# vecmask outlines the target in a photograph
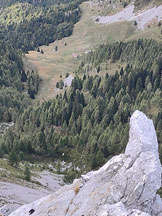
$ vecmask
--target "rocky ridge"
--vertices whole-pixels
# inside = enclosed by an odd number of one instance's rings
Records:
[[[74,180],[73,185],[67,185],[63,187],[55,193],[30,204],[23,206],[11,214],[10,216],[26,216],[30,214],[31,210],[33,211],[32,216],[57,216],[55,215],[63,216],[139,216],[162,216],[162,201],[160,197],[157,193],[157,191],[161,186],[161,166],[158,153],[158,144],[156,134],[152,120],[148,119],[145,114],[139,111],[135,111],[130,120],[129,141],[126,148],[125,153],[114,157],[110,160],[102,167],[97,171],[92,171],[82,176],[82,178]]]

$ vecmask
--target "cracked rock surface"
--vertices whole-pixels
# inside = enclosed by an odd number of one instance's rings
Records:
[[[33,203],[23,206],[11,214],[10,216],[25,216],[29,215],[29,210],[34,209],[33,216],[92,216],[162,216],[162,202],[160,197],[156,192],[161,186],[161,166],[158,153],[158,146],[156,134],[152,120],[148,119],[145,114],[139,111],[135,111],[130,120],[129,141],[126,148],[125,153],[114,157],[110,160],[102,167],[97,171],[92,171],[81,177],[83,178],[74,180],[72,185],[65,186],[52,195],[45,197]]]

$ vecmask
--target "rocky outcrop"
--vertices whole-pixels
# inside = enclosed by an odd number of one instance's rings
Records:
[[[114,157],[97,171],[92,171],[85,175],[83,175],[81,179],[75,179],[72,185],[68,185],[63,187],[55,193],[47,197],[41,199],[31,204],[23,206],[9,216],[24,216],[29,215],[29,210],[34,209],[33,216],[46,216],[44,215],[53,216],[121,216],[150,216],[148,215],[157,216],[162,216],[162,203],[161,198],[157,195],[157,191],[161,186],[161,166],[158,153],[158,145],[155,131],[152,120],[148,119],[142,112],[135,111],[130,120],[130,124],[129,141],[126,148],[125,153]]]

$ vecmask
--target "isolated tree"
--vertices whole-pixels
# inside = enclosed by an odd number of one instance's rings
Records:
[[[100,71],[100,64],[97,68],[97,73],[101,72]]]
[[[128,4],[127,2],[124,2],[123,5],[124,9]]]
[[[25,167],[24,176],[26,181],[31,181],[31,174],[30,170],[28,166]]]
[[[97,22],[99,22],[99,18],[97,16],[96,21]]]
[[[62,89],[63,89],[64,84],[63,80],[60,80],[59,83],[59,88]]]
[[[66,73],[65,76],[66,79],[69,75],[69,73]]]
[[[56,88],[59,88],[59,82],[56,83]]]
[[[58,46],[56,44],[55,49],[56,53],[58,50]]]
[[[121,77],[124,73],[123,67],[121,67],[120,72]]]
[[[22,70],[21,76],[21,80],[22,82],[26,82],[27,78],[27,76],[24,70]]]
[[[18,166],[19,158],[16,152],[15,151],[11,151],[11,153],[9,155],[9,161],[11,166]]]
[[[137,92],[141,91],[142,89],[142,84],[143,86],[142,81],[141,77],[140,76],[137,80],[136,84],[136,88],[135,86]]]

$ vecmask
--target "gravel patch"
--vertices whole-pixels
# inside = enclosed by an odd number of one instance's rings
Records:
[[[74,79],[74,76],[70,75],[65,79],[64,80],[64,86],[70,87],[73,79]]]
[[[45,187],[49,190],[54,192],[60,188],[60,185],[64,185],[63,179],[63,175],[61,175],[53,174],[45,170],[41,172],[41,174],[40,172],[38,176],[33,178],[34,180],[39,182],[41,185]]]
[[[143,30],[147,25],[153,22],[158,22],[162,20],[162,5],[161,5],[157,7],[149,8],[151,9],[141,11],[137,14],[134,13],[134,5],[129,5],[129,6],[114,15],[110,16],[98,16],[93,18],[96,23],[105,24],[111,24],[116,22],[127,21],[136,21],[137,23],[137,27],[139,30]]]
[[[0,213],[1,213],[5,216],[7,216],[22,205],[30,203],[50,194],[58,190],[64,183],[62,179],[63,179],[63,175],[58,175],[51,173],[48,171],[44,171],[40,172],[37,172],[37,177],[32,177],[32,181],[38,182],[36,183],[29,183],[24,181],[24,183],[20,182],[20,184],[16,183],[1,181],[0,182]]]

